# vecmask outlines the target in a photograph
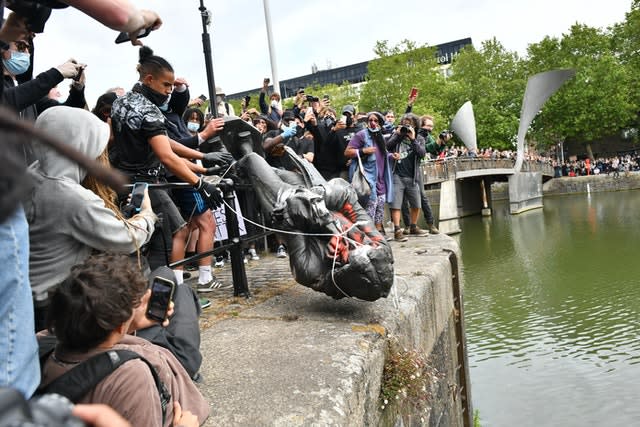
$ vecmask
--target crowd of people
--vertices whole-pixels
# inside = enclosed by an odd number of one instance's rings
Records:
[[[32,69],[34,46],[32,17],[11,12],[0,29],[3,81],[1,102],[12,114],[33,123],[32,140],[17,132],[4,132],[2,192],[0,215],[0,250],[7,263],[0,280],[0,346],[7,350],[1,354],[0,386],[18,390],[25,398],[52,391],[73,395],[74,403],[101,404],[97,406],[78,405],[74,414],[98,425],[201,425],[210,409],[193,383],[202,380],[198,315],[207,304],[206,293],[232,287],[218,280],[211,269],[223,261],[212,257],[216,227],[213,212],[222,206],[222,193],[209,177],[231,171],[235,160],[220,141],[227,118],[237,115],[221,89],[209,108],[216,114],[203,114],[204,97],[191,97],[188,80],[177,76],[170,62],[145,45],[140,48],[136,84],[128,91],[116,85],[105,91],[90,109],[83,93],[89,83],[82,62],[72,58],[34,77]],[[246,98],[238,115],[261,134],[265,161],[275,170],[299,173],[287,151],[314,165],[324,179],[363,177],[367,190],[358,199],[383,234],[384,210],[389,207],[394,225],[393,239],[405,241],[408,235],[438,233],[422,183],[422,159],[443,152],[451,135],[432,135],[433,117],[412,114],[412,98],[406,113],[396,121],[393,112],[358,112],[352,104],[335,109],[327,97],[320,99],[299,89],[292,109],[283,109],[279,93],[269,93],[269,81],[265,79],[256,110]],[[63,3],[42,0],[38,7],[76,7],[109,27],[129,34],[134,45],[140,28],[158,28],[163,23],[156,13],[137,9],[126,0],[103,1],[68,0]],[[111,358],[135,354],[96,383],[80,372],[91,372],[105,351]],[[99,166],[120,172],[132,186],[118,194],[89,171]],[[40,140],[50,138],[61,142],[95,163],[81,163]],[[243,212],[250,216],[258,204],[250,192],[237,192]],[[197,270],[197,285],[187,285],[186,257],[203,253],[190,268]],[[63,386],[74,380],[88,384],[88,391],[77,397]],[[286,240],[276,233],[276,257],[288,258]],[[63,101],[57,86],[70,80],[70,95]],[[260,260],[254,244],[246,248],[248,260]],[[423,209],[428,231],[417,226],[419,210]],[[42,352],[45,343],[54,343],[47,352]],[[164,286],[170,294],[155,293]]]
[[[434,133],[434,116],[412,112],[416,94],[410,97],[404,114],[397,118],[393,111],[358,111],[355,105],[332,106],[329,97],[320,98],[298,89],[292,109],[285,109],[279,93],[269,91],[269,79],[264,79],[256,109],[246,97],[237,113],[218,87],[208,115],[203,112],[204,97],[191,97],[188,79],[177,77],[171,62],[144,45],[140,48],[136,83],[129,91],[117,86],[107,89],[90,109],[83,93],[89,83],[82,62],[72,59],[33,77],[34,22],[16,12],[11,13],[0,28],[0,50],[3,65],[2,114],[12,114],[33,123],[36,134],[46,134],[109,169],[118,170],[132,186],[118,194],[80,164],[46,144],[3,129],[0,219],[0,252],[6,263],[0,277],[0,374],[0,386],[18,390],[25,398],[60,387],[60,380],[105,353],[128,351],[135,355],[77,399],[76,403],[103,404],[98,406],[77,405],[74,414],[96,425],[198,426],[204,423],[210,409],[194,383],[202,380],[198,315],[208,304],[205,294],[232,287],[217,279],[212,268],[224,265],[223,254],[213,260],[216,226],[214,211],[223,205],[222,193],[211,178],[233,171],[235,160],[221,141],[227,117],[238,116],[260,132],[265,161],[275,170],[296,174],[300,165],[285,153],[291,152],[314,167],[325,180],[342,179],[351,183],[359,201],[383,236],[386,209],[394,227],[388,239],[407,241],[409,237],[439,233],[423,184],[424,161],[444,157],[515,158],[514,152],[486,149],[471,153],[464,147],[451,145],[451,132]],[[155,12],[137,9],[126,0],[66,0],[61,3],[42,0],[42,7],[75,7],[115,30],[128,32],[134,45],[140,29],[159,28],[163,22]],[[594,162],[593,173],[639,168],[636,155]],[[238,192],[240,206],[252,225],[258,204],[251,192]],[[276,257],[289,257],[284,237],[275,234]],[[154,292],[156,284],[169,286],[171,298],[161,301]],[[260,258],[254,243],[247,244],[246,259],[257,262]],[[69,79],[70,95],[62,102],[57,86]],[[40,360],[38,347],[53,341],[53,348]],[[190,269],[198,274],[194,289],[187,282]],[[196,254],[204,255],[189,266],[182,261]],[[159,302],[167,305],[159,315],[155,311]],[[421,211],[427,230],[418,226]],[[574,172],[585,165],[566,167]]]

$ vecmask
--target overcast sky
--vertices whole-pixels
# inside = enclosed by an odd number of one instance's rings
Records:
[[[509,50],[525,55],[528,44],[538,42],[547,35],[560,37],[575,22],[605,28],[624,19],[631,6],[631,0],[609,0],[604,2],[592,0],[456,0],[433,2],[422,0],[407,0],[395,2],[386,0],[354,1],[298,1],[270,0],[269,5],[279,80],[310,74],[314,63],[320,70],[348,65],[374,58],[373,49],[377,40],[387,40],[393,46],[405,38],[421,44],[433,45],[470,37],[477,48],[482,41],[495,37]],[[46,26],[45,33],[36,37],[35,70],[39,72],[60,64],[70,57],[87,64],[87,98],[91,108],[99,95],[111,86],[122,86],[129,89],[137,79],[138,48],[128,44],[114,45],[115,33],[74,9],[55,10]],[[264,77],[272,77],[266,32],[265,15],[262,0],[204,0],[204,5],[212,11],[212,23],[208,28],[212,44],[215,83],[228,94],[259,87]],[[142,41],[172,64],[177,75],[189,80],[192,96],[208,92],[202,43],[202,24],[198,0],[130,0],[139,7],[156,10],[164,21],[163,27]],[[65,81],[59,86],[64,93],[68,85]]]

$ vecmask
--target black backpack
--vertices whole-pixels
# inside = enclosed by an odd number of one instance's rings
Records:
[[[159,394],[162,410],[163,424],[165,419],[167,406],[170,402],[171,396],[166,387],[160,379],[156,370],[149,361],[137,353],[129,350],[110,350],[94,356],[80,363],[45,386],[40,386],[34,395],[39,395],[55,393],[65,397],[76,404],[105,378],[126,362],[133,359],[140,359],[149,367]],[[41,368],[55,349],[57,340],[55,336],[38,337],[40,362]]]

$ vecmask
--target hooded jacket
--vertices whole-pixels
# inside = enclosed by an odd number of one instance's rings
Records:
[[[36,186],[25,206],[29,223],[30,251],[29,267],[32,290],[36,296],[43,294],[66,278],[72,266],[85,260],[93,250],[131,253],[147,242],[154,230],[156,216],[152,212],[144,211],[125,222],[117,218],[114,212],[107,208],[100,197],[80,184],[86,175],[86,171],[77,164],[61,155],[51,148],[34,142],[34,154],[39,163],[39,168],[36,174]],[[36,127],[71,146],[91,158],[96,159],[106,148],[110,133],[109,126],[91,113],[81,109],[60,106],[45,110],[36,121]]]

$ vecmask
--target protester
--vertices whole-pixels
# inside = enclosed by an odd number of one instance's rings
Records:
[[[137,330],[140,325],[149,324],[149,319],[145,316],[151,293],[147,281],[127,256],[99,253],[72,268],[70,276],[58,287],[52,299],[52,308],[48,321],[48,330],[57,337],[58,345],[43,365],[42,386],[45,386],[81,362],[97,354],[110,350],[129,350],[138,354],[151,363],[168,392],[166,408],[161,407],[161,396],[148,365],[140,359],[129,360],[110,374],[82,399],[80,403],[100,403],[110,406],[134,426],[161,426],[184,425],[185,420],[193,419],[192,414],[196,416],[196,425],[203,424],[209,412],[208,405],[180,363],[169,350],[153,344],[146,340],[129,334]],[[174,401],[180,404],[183,419],[174,420]]]

